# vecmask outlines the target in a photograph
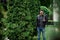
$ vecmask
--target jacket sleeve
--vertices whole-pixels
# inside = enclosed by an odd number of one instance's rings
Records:
[[[45,26],[48,22],[48,16],[46,15],[44,16],[45,20],[44,22],[43,20],[43,22]]]
[[[38,27],[38,21],[39,23],[38,17],[37,15],[36,20],[36,27]]]
[[[48,17],[49,16],[45,15],[45,20],[46,20],[45,22],[47,25],[48,21]]]

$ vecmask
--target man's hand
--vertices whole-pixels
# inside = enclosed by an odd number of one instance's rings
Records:
[[[45,22],[46,21],[44,17],[43,21]]]

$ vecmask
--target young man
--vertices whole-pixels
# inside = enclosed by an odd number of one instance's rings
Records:
[[[37,28],[38,36],[38,40],[40,40],[40,34],[42,31],[43,40],[46,40],[45,35],[45,26],[48,20],[48,19],[47,15],[44,15],[44,11],[42,10],[40,10],[40,12],[38,16],[37,17]]]

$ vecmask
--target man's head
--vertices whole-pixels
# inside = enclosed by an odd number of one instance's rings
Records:
[[[40,10],[39,14],[42,15],[44,14],[44,11],[42,10]]]

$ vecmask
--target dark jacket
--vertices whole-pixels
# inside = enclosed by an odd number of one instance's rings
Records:
[[[37,18],[37,27],[45,27],[46,23],[47,25],[48,20],[48,16],[46,15],[41,15],[43,16],[38,15]],[[43,17],[45,20],[46,21],[43,21]]]

